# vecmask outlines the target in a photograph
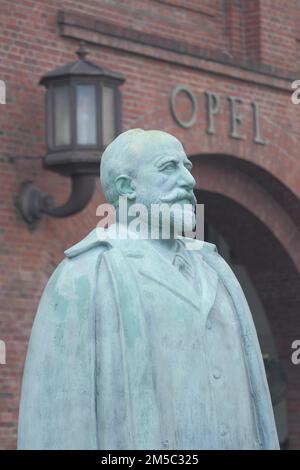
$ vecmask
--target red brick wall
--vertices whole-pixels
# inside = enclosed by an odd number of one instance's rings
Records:
[[[0,78],[7,84],[7,105],[0,105],[0,212],[1,216],[0,273],[0,339],[7,343],[7,365],[0,365],[0,449],[15,448],[21,376],[27,344],[39,298],[50,274],[63,256],[63,250],[83,237],[96,224],[95,207],[103,200],[99,189],[88,207],[81,213],[67,219],[43,219],[35,231],[30,232],[15,210],[14,202],[22,181],[31,179],[44,190],[54,195],[58,205],[66,199],[69,191],[69,180],[41,169],[44,152],[44,89],[36,84],[45,72],[73,60],[80,38],[89,41],[90,60],[122,73],[127,80],[122,88],[123,100],[123,127],[160,128],[171,132],[182,140],[188,153],[194,156],[198,187],[228,195],[243,205],[262,222],[284,248],[287,257],[295,266],[300,264],[300,259],[297,204],[300,190],[300,177],[297,138],[300,132],[299,107],[292,105],[290,98],[290,84],[297,71],[296,32],[296,5],[293,0],[239,0],[180,2],[176,0],[119,1],[109,0],[55,0],[51,2],[26,0],[0,0]],[[292,377],[289,392],[291,447],[300,448],[299,424],[300,420],[300,381],[295,379],[298,369],[289,362],[289,342],[299,332],[294,303],[289,321],[279,323],[284,341],[278,341],[282,349],[280,353]],[[174,122],[169,109],[170,88],[180,83],[189,86],[198,101],[198,116],[196,124],[191,129],[182,129]],[[231,172],[220,185],[216,169],[208,171],[203,155],[233,155],[232,170],[239,170],[245,180],[245,185],[238,185],[238,176],[232,179]],[[228,95],[241,97],[246,102],[243,106],[244,120],[242,130],[245,140],[236,140],[229,137],[229,120]],[[221,98],[221,108],[216,120],[216,135],[206,133],[205,90],[217,92]],[[254,100],[260,105],[262,134],[270,143],[265,146],[253,143],[252,132],[253,124],[250,104]],[[57,11],[65,12],[57,25]]]

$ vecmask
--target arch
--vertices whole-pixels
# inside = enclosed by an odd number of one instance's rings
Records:
[[[229,157],[234,155],[238,160],[246,162],[266,172],[280,182],[292,192],[296,197],[300,198],[300,167],[298,155],[298,144],[296,138],[285,128],[265,118],[261,118],[262,123],[261,125],[264,130],[264,138],[268,142],[266,145],[256,144],[251,141],[251,136],[248,136],[244,139],[239,140],[228,137],[228,126],[227,119],[224,118],[218,134],[212,136],[205,133],[199,139],[199,131],[195,136],[191,130],[190,135],[186,137],[182,136],[182,140],[187,142],[186,149],[189,155],[206,154],[213,154],[224,155]],[[252,128],[252,124],[251,120],[245,121],[245,129]]]
[[[174,135],[182,142],[188,155],[225,155],[229,157],[233,155],[238,159],[263,170],[287,188],[293,193],[295,197],[300,197],[300,168],[297,135],[294,129],[296,120],[296,107],[291,104],[288,108],[289,115],[281,117],[282,122],[277,122],[260,114],[260,122],[263,139],[267,141],[266,145],[257,144],[253,142],[253,117],[251,112],[246,113],[243,120],[243,127],[244,139],[235,139],[229,137],[230,118],[228,109],[221,114],[216,125],[216,134],[207,134],[206,129],[206,119],[204,115],[204,106],[201,107],[196,124],[190,128],[186,129],[180,128],[174,121],[169,110],[166,106],[166,90],[157,106],[149,109],[130,122],[128,128],[139,127],[146,129],[161,129]]]
[[[196,180],[196,190],[206,191],[224,196],[234,201],[245,208],[264,224],[283,247],[297,269],[300,270],[300,235],[298,223],[299,219],[299,201],[290,191],[271,175],[248,163],[232,157],[221,155],[202,155],[191,157],[194,167],[193,174]]]

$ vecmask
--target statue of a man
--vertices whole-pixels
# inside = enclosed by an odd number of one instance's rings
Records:
[[[241,288],[233,273],[212,244],[185,237],[178,238],[175,228],[176,211],[170,214],[171,231],[168,239],[161,236],[160,217],[158,239],[115,236],[128,228],[120,225],[119,197],[126,198],[129,207],[135,203],[141,203],[150,210],[155,205],[177,203],[182,210],[195,204],[193,189],[195,182],[191,172],[191,165],[180,142],[166,132],[135,129],[121,134],[106,149],[101,160],[101,183],[106,198],[116,209],[116,224],[100,232],[96,229],[80,242],[65,252],[66,257],[52,275],[43,294],[33,328],[25,366],[20,410],[19,449],[32,449],[278,449],[278,442],[270,397],[260,350],[250,311]],[[190,243],[199,244],[191,250],[186,248]]]

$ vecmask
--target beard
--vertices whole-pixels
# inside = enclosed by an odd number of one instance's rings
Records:
[[[153,198],[149,197],[149,192],[146,194],[137,194],[136,203],[141,204],[147,208],[148,220],[143,222],[151,229],[151,233],[160,233],[164,239],[176,236],[190,233],[194,231],[196,223],[195,212],[196,199],[193,193],[179,188],[170,192]],[[157,236],[153,238],[158,238]]]

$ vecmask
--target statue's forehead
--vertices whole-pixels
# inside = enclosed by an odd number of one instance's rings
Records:
[[[185,153],[182,144],[174,137],[165,133],[163,136],[154,134],[150,136],[146,140],[142,146],[142,157],[145,158],[149,157],[153,162],[157,157],[167,155],[165,156],[171,155],[169,156],[176,155],[185,156]]]

